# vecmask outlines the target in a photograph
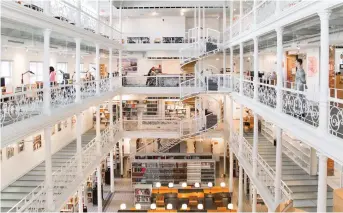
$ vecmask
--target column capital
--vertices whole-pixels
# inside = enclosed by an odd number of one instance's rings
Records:
[[[76,37],[74,38],[75,42],[81,42],[82,39],[78,37]]]
[[[45,29],[44,30],[44,34],[46,34],[46,33],[50,35],[52,31],[51,29],[47,28]]]
[[[328,20],[331,14],[331,10],[327,9],[324,9],[322,10],[317,13],[321,20]]]
[[[280,27],[275,28],[275,30],[278,35],[281,34],[281,36],[284,30],[284,27],[280,26]]]
[[[320,161],[327,161],[328,157],[322,153],[320,152],[318,152],[316,153]]]
[[[254,44],[255,43],[257,43],[259,38],[260,37],[257,36],[253,37]]]

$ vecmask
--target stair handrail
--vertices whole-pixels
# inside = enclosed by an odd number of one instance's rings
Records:
[[[44,181],[39,185],[27,195],[23,198],[7,212],[12,212],[15,208],[16,212],[21,212],[34,202],[41,194],[46,193],[45,181]],[[53,182],[59,177],[59,174],[70,175],[72,174],[67,174],[66,170],[75,165],[76,165],[77,168],[78,157],[78,153],[75,154],[75,155],[70,158],[52,174]],[[82,148],[82,153],[86,152],[95,145],[96,145],[96,137],[86,144],[86,146]],[[112,130],[117,129],[118,125],[116,123],[113,128],[109,126],[102,132],[101,133],[101,138],[104,139],[105,136],[109,136],[108,134],[111,128]],[[21,203],[25,203],[20,207],[19,207]],[[56,186],[56,184],[53,184],[54,189]],[[100,144],[102,145],[105,143],[103,142]]]

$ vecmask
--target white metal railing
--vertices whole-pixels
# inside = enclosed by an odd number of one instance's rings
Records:
[[[256,11],[257,15],[256,20],[257,18],[257,24],[259,24],[267,20],[271,17],[275,15],[276,7],[276,1],[272,0],[266,0],[257,5]]]
[[[275,187],[274,183],[275,177],[275,172],[262,157],[258,154],[257,159],[257,178],[261,181],[271,194],[274,199],[275,196]],[[253,164],[252,151],[252,146],[244,137],[240,138],[237,132],[234,132],[234,134],[231,138],[231,140],[230,145],[231,145],[233,149],[232,149],[236,156],[240,156],[241,160],[247,161],[248,165],[252,168]],[[286,184],[281,180],[281,201],[283,202],[287,200],[291,200],[292,198],[292,192]],[[238,153],[238,149],[240,141],[241,141],[242,147],[242,153],[240,154]]]
[[[76,94],[75,85],[73,84],[59,84],[61,85],[51,87],[51,107],[53,108],[57,108],[66,106],[75,102]]]
[[[304,0],[288,0],[286,1],[280,1],[280,7],[281,11],[285,11],[291,8],[292,8]]]
[[[180,121],[181,120],[159,120],[153,119],[151,120],[124,120],[123,123],[123,129],[126,131],[139,131],[143,130],[150,131],[162,131],[160,130],[168,131],[166,130],[173,131],[179,131]]]
[[[82,4],[81,7],[81,11],[78,7],[76,1],[58,0],[51,0],[49,6],[50,12],[46,14],[67,23],[72,25],[76,25],[78,17],[78,12],[80,12],[80,27],[86,30],[91,32],[96,33],[98,26],[99,28],[99,34],[109,39],[112,33],[114,42],[120,42],[121,33],[116,29],[110,26],[108,22],[105,22],[97,18],[97,14],[95,14]],[[40,12],[44,12],[44,1],[38,0],[26,0],[22,1],[12,0],[16,3]]]
[[[239,35],[240,31],[240,25],[239,21],[237,21],[232,25],[231,29],[232,33],[232,36],[233,38]]]
[[[183,98],[184,98],[196,95],[197,94],[206,90],[206,86],[203,82],[198,79],[193,78],[188,80],[187,80],[181,83],[180,86],[180,97]]]
[[[254,86],[253,81],[249,79],[250,80],[244,79],[243,82],[243,95],[253,99],[254,97]]]
[[[252,30],[254,18],[254,14],[252,9],[251,11],[246,14],[242,17],[242,32],[243,32],[247,31]]]
[[[328,103],[329,110],[329,117],[328,115],[329,123],[329,133],[337,137],[342,138],[343,138],[343,98],[342,100],[343,94],[343,89],[338,89],[330,88],[329,93],[329,105]]]
[[[53,198],[54,202],[61,200],[60,196],[69,189],[68,187],[72,186],[75,181],[78,181],[77,177],[80,176],[78,168],[78,153],[74,153],[76,154],[73,156],[56,171],[52,174],[53,190]],[[107,127],[101,134],[100,141],[101,153],[97,153],[97,139],[95,138],[82,148],[82,173],[91,169],[87,168],[95,161],[97,157],[107,154],[109,146],[115,142],[111,140],[111,133],[114,134],[119,131],[119,122],[112,127]],[[46,202],[45,202],[47,190],[45,187],[45,182],[43,182],[8,211],[9,212],[44,212],[46,207]],[[65,200],[66,198],[62,198]]]
[[[182,65],[191,62],[195,60],[200,56],[199,51],[200,46],[199,42],[193,42],[185,47],[180,49],[180,64]]]
[[[205,79],[207,90],[209,92],[215,92],[213,91],[222,92],[231,92],[233,88],[232,81],[232,75],[230,74],[213,74],[211,75],[205,76],[206,81]]]
[[[43,97],[44,89],[28,89],[28,90],[21,92],[6,95],[2,95],[0,99],[0,106],[1,114],[0,116],[1,126],[9,125],[32,117],[38,115],[42,114],[43,110]]]
[[[206,41],[209,43],[211,43],[217,46],[218,48],[220,41],[221,34],[218,30],[210,29],[212,28],[207,28],[206,37]]]
[[[146,76],[131,76],[127,75],[129,76],[123,76],[122,79],[122,83],[123,87],[179,87],[181,82],[186,80],[190,78],[191,77],[186,76],[176,75],[166,75]]]
[[[276,108],[276,101],[277,95],[276,90],[276,86],[275,86],[271,84],[261,83],[259,81],[258,86],[258,101],[263,104],[273,108]]]

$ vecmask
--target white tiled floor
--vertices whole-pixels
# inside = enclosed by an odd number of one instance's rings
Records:
[[[115,191],[111,201],[108,205],[105,210],[105,212],[116,212],[119,210],[120,204],[124,203],[127,205],[127,209],[134,207],[134,195],[131,183],[131,179],[126,178],[124,179],[115,179]]]

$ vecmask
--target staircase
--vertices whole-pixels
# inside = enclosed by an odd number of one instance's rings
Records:
[[[284,154],[282,156],[282,179],[292,191],[293,207],[308,212],[317,212],[317,202],[318,180],[318,176],[312,176],[307,173],[299,166],[292,160]],[[262,135],[259,135],[259,142],[258,149],[259,153],[264,160],[275,170],[276,162],[276,147],[266,138]],[[327,197],[327,212],[332,212],[333,208],[333,189],[328,186]],[[248,133],[244,136],[249,143],[253,144],[253,133]]]
[[[182,124],[183,126],[183,130],[181,134],[182,136],[178,139],[172,140],[164,144],[159,148],[157,152],[160,153],[166,152],[170,149],[182,142],[183,140],[199,135],[203,132],[208,131],[206,130],[212,129],[216,127],[218,123],[218,116],[211,113],[205,116],[206,121],[205,122],[205,126],[201,126],[201,122],[198,121],[202,119],[196,120],[198,119],[192,119],[190,124]],[[191,129],[187,128],[188,125],[191,125]]]
[[[45,181],[45,162],[43,162],[33,169],[1,191],[1,212],[6,212],[10,210],[14,206],[22,199],[31,192],[39,185]],[[54,172],[64,165],[71,157],[75,155],[76,151],[76,139],[69,144],[60,150],[56,153],[52,155],[52,171]],[[93,128],[82,135],[82,146],[84,147],[96,136],[96,132]]]

